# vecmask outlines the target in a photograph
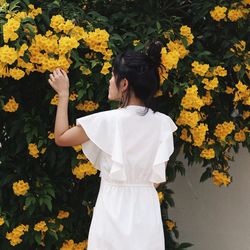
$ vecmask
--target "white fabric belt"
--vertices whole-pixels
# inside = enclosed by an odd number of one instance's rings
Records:
[[[132,186],[147,187],[154,187],[154,184],[152,182],[148,182],[134,183],[117,182],[116,182],[105,179],[102,175],[101,179],[101,183],[108,184],[106,185],[119,186],[126,186],[124,187],[129,186],[127,187]]]

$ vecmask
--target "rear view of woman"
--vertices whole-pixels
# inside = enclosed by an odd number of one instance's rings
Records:
[[[150,45],[146,54],[129,50],[117,56],[114,60],[110,82],[108,100],[118,100],[120,104],[118,109],[99,112],[76,119],[77,126],[69,129],[68,114],[69,80],[65,71],[57,68],[50,76],[49,83],[55,89],[59,96],[55,125],[55,141],[58,146],[72,146],[82,144],[82,150],[91,163],[100,171],[101,183],[93,215],[88,237],[88,250],[165,250],[164,235],[159,199],[155,186],[166,181],[165,174],[166,164],[170,156],[174,152],[173,133],[178,128],[170,117],[162,113],[154,111],[151,106],[151,100],[160,87],[158,70],[161,64],[161,43],[155,42]]]

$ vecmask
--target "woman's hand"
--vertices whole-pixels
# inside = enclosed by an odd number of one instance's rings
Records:
[[[53,71],[53,74],[50,74],[50,79],[48,79],[49,84],[51,85],[53,89],[57,92],[59,96],[65,95],[69,95],[69,79],[66,72],[62,69],[57,68],[57,69]]]

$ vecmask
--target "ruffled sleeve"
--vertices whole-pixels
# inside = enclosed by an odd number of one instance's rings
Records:
[[[110,156],[112,160],[112,164],[110,170],[109,177],[114,180],[119,180],[123,181],[127,179],[126,178],[125,170],[123,167],[123,157],[121,147],[121,139],[119,126],[115,114],[116,110],[111,110],[107,111],[104,111],[89,115],[76,119],[76,125],[80,125],[85,131],[90,140],[82,144],[82,150],[85,155],[94,166],[97,169],[101,171],[101,166],[100,162],[101,158],[100,155],[102,151],[106,153]]]
[[[164,114],[162,114],[161,121],[161,130],[157,149],[153,164],[152,172],[150,177],[150,181],[156,183],[161,183],[166,181],[166,162],[167,162],[174,151],[174,145],[173,132],[177,130],[177,128],[178,128],[170,117]]]

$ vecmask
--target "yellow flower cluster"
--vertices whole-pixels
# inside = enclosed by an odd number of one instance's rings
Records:
[[[244,105],[250,105],[250,88],[248,88],[248,86],[244,84],[240,81],[237,81],[239,82],[235,85],[237,89],[236,93],[235,91],[234,100],[232,101],[236,102],[241,100]]]
[[[235,126],[232,121],[228,122],[223,122],[222,124],[218,124],[215,129],[214,135],[222,141],[225,141],[226,136],[230,134],[235,128]]]
[[[211,80],[207,79],[209,78],[204,78],[202,81],[203,84],[204,82],[204,89],[209,90],[213,90],[218,87],[218,84],[219,82],[217,77],[215,77]]]
[[[87,101],[86,99],[83,103],[79,103],[76,107],[76,109],[81,111],[90,112],[95,110],[99,108],[99,104],[92,101]]]
[[[242,116],[245,121],[249,116],[250,118],[250,111],[243,111],[243,112]]]
[[[97,168],[96,170],[90,162],[86,162],[88,163],[81,163],[72,170],[73,175],[75,175],[77,179],[82,179],[87,175],[95,175],[97,172]]]
[[[80,145],[75,145],[77,146],[72,146],[76,152],[78,152],[82,150],[82,146]]]
[[[191,31],[191,28],[186,25],[182,26],[181,26],[180,30],[180,34],[185,37],[186,37],[188,44],[189,45],[191,45],[193,42],[194,37]]]
[[[165,46],[161,50],[161,62],[164,67],[163,68],[159,68],[160,78],[160,84],[162,85],[166,78],[167,80],[168,76],[168,72],[172,69],[174,68],[175,70],[177,67],[177,66],[180,56],[179,52],[176,50],[170,51],[168,52]]]
[[[176,223],[170,220],[166,220],[166,224],[169,231],[171,231],[176,227]]]
[[[158,192],[158,197],[161,204],[164,199],[164,195],[163,192]]]
[[[181,101],[181,105],[186,109],[190,109],[194,108],[195,109],[200,110],[201,107],[204,106],[204,102],[203,101],[198,95],[198,87],[195,85],[192,86],[186,89],[186,93],[184,97],[183,97]]]
[[[77,159],[80,160],[87,160],[86,156],[83,154],[77,154]]]
[[[10,233],[8,231],[6,234],[6,240],[7,238],[10,242],[11,246],[15,246],[21,243],[22,241],[21,236],[25,234],[23,233],[26,232],[29,230],[29,225],[24,225],[22,224],[13,229]]]
[[[63,246],[59,249],[62,250],[86,250],[87,248],[87,240],[81,241],[83,242],[76,243],[75,244],[73,240],[66,240],[63,244]]]
[[[242,142],[246,140],[246,135],[244,131],[245,130],[240,130],[239,132],[235,133],[234,137],[235,141]]]
[[[70,214],[69,213],[68,211],[60,210],[59,211],[57,217],[59,219],[61,219],[68,218]]]
[[[79,94],[77,94],[73,92],[73,93],[70,94],[69,99],[71,101],[75,101],[77,99],[78,95]]]
[[[185,56],[189,54],[189,49],[188,51],[180,40],[174,40],[176,41],[171,41],[167,43],[167,47],[169,50],[170,51],[177,51],[179,54],[179,58],[183,59]]]
[[[211,9],[210,14],[213,19],[217,21],[219,21],[225,18],[226,17],[226,13],[227,9],[226,7],[217,6],[212,10]]]
[[[74,23],[70,20],[65,21],[64,17],[63,17],[60,15],[56,15],[51,18],[51,20],[50,27],[53,28],[54,31],[58,33],[60,32],[64,32],[65,34],[69,34],[70,31],[75,27]]]
[[[27,17],[29,17],[33,19],[35,19],[36,16],[40,14],[42,14],[42,9],[40,8],[35,8],[33,4],[30,4],[28,5],[29,11],[27,15]]]
[[[185,128],[183,128],[181,132],[181,134],[180,138],[185,141],[188,142],[192,142],[192,140],[191,135],[188,135],[188,130]]]
[[[176,123],[176,124],[180,126],[181,125],[187,125],[191,127],[191,128],[195,127],[200,119],[199,113],[196,111],[192,112],[184,110],[182,110],[179,117],[177,118]]]
[[[10,18],[3,26],[3,34],[4,42],[7,43],[8,43],[9,39],[10,41],[14,41],[18,38],[18,34],[16,32],[20,27],[20,20],[18,20],[15,18]]]
[[[198,146],[198,147],[202,146],[202,145],[205,140],[206,132],[208,131],[208,127],[207,124],[204,124],[202,123],[200,124],[196,127],[190,129],[191,134],[192,132],[193,138],[193,142],[194,140],[193,144],[194,146]]]
[[[226,175],[226,174],[223,173],[218,171],[219,170],[214,170],[212,173],[213,179],[213,183],[218,186],[221,186],[223,183],[225,187],[226,186],[231,182],[231,177]]]
[[[227,71],[224,67],[220,66],[216,66],[218,67],[214,67],[212,72],[214,76],[223,76],[221,77],[227,76]]]
[[[83,66],[80,66],[80,69],[83,75],[89,75],[93,72],[91,70]]]
[[[100,73],[104,75],[108,74],[109,73],[110,73],[109,69],[112,65],[108,62],[104,62],[103,66]]]
[[[106,55],[108,47],[109,34],[106,30],[102,30],[98,28],[92,32],[88,32],[87,35],[84,39],[84,40],[91,50],[102,53],[104,55]]]
[[[30,188],[29,183],[22,181],[24,180],[19,180],[18,182],[14,182],[12,186],[13,191],[15,195],[20,196],[20,195],[23,196],[27,193]]]
[[[35,158],[38,158],[39,156],[39,151],[36,144],[35,143],[31,143],[28,145],[29,153],[29,154]]]
[[[231,9],[227,9],[226,7],[217,6],[212,10],[210,12],[211,17],[216,21],[218,21],[218,22],[223,19],[226,21],[236,22],[237,21],[240,19],[247,19],[247,17],[249,13],[249,8],[246,7],[246,3],[242,2],[240,3],[242,4],[237,3],[233,3],[230,8]]]
[[[204,76],[209,69],[209,64],[202,64],[197,61],[194,61],[192,64],[192,72],[195,74],[197,74],[201,76]]]
[[[2,217],[0,217],[0,226],[2,226],[5,222],[4,218]]]
[[[11,65],[12,64],[17,60],[18,56],[18,55],[17,51],[13,48],[12,48],[7,45],[2,46],[4,47],[0,47],[0,62],[2,63]]]
[[[214,149],[210,148],[208,149],[203,149],[201,153],[200,154],[201,157],[207,159],[211,159],[215,157],[215,153]]]
[[[204,96],[202,96],[202,100],[204,104],[209,106],[210,105],[211,105],[213,101],[212,97],[210,93],[210,91],[206,91],[206,95]]]
[[[34,229],[34,230],[40,232],[38,231],[45,232],[49,229],[48,228],[45,221],[40,221],[39,223],[35,224]]]
[[[6,112],[14,112],[18,109],[19,105],[20,104],[16,103],[15,98],[12,96],[8,101],[3,107],[3,110]]]
[[[246,42],[243,40],[242,40],[238,41],[238,42],[234,44],[232,48],[230,48],[230,51],[235,53],[238,52],[243,52],[245,50],[246,46]],[[239,65],[238,66],[239,68]]]

